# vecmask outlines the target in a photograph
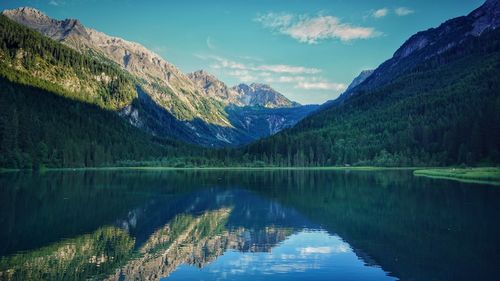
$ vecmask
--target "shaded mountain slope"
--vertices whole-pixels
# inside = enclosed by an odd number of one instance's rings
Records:
[[[415,36],[402,46],[391,59],[384,63],[365,81],[345,94],[330,106],[305,119],[292,128],[248,147],[247,154],[277,165],[333,165],[356,164],[393,165],[446,165],[462,163],[500,163],[500,77],[500,31],[498,27],[498,1],[488,1],[468,16],[450,20],[437,28],[421,33],[416,37],[435,38],[435,43],[415,48]],[[481,32],[474,32],[478,22],[487,22],[481,28]]]
[[[487,0],[484,4],[467,15],[451,19],[443,23],[438,27],[419,32],[410,37],[394,54],[393,57],[383,63],[358,87],[351,87],[339,98],[339,102],[358,91],[368,90],[388,83],[394,80],[402,74],[406,72],[414,70],[420,64],[451,49],[458,50],[462,44],[466,43],[469,39],[481,36],[483,33],[494,30],[500,26],[500,2],[497,0]]]

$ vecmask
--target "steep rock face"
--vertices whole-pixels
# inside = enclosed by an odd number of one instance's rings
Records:
[[[268,85],[257,83],[253,83],[249,85],[244,84],[240,84],[232,88],[236,91],[241,95],[241,103],[247,106],[260,106],[268,108],[289,107],[293,107],[301,105],[291,101]]]
[[[488,0],[484,4],[467,15],[451,19],[443,23],[438,27],[419,32],[410,37],[394,54],[393,57],[381,64],[367,79],[355,86],[349,88],[339,97],[338,102],[345,100],[348,97],[360,91],[372,89],[390,82],[396,79],[403,73],[409,71],[419,64],[463,43],[469,38],[478,37],[486,31],[497,29],[500,25],[500,1],[496,0]]]
[[[206,95],[214,98],[226,104],[230,104],[238,106],[259,106],[267,108],[294,107],[301,105],[291,101],[283,95],[266,84],[253,83],[249,85],[245,84],[240,84],[231,88],[230,88],[225,84],[214,76],[203,70],[200,70],[186,75],[199,87],[205,91]]]
[[[78,20],[72,19],[67,19],[60,21],[50,18],[38,10],[30,7],[23,7],[16,9],[3,11],[2,14],[21,24],[29,27],[38,31],[46,36],[58,41],[62,40],[72,34],[84,37],[88,40],[90,39],[85,29]]]
[[[242,98],[242,94],[231,88],[211,74],[203,70],[198,71],[187,74],[187,77],[191,79],[199,88],[203,89],[207,96],[213,98],[222,102],[227,105],[227,104],[231,104],[239,106],[243,106],[245,105],[241,102]]]
[[[131,73],[139,78],[141,86],[156,102],[174,115],[179,120],[192,120],[198,118],[207,123],[223,126],[231,126],[218,102],[203,96],[199,88],[194,85],[191,80],[174,66],[156,54],[137,43],[110,36],[98,31],[84,26],[77,20],[72,19],[58,20],[52,19],[34,8],[25,7],[12,10],[6,10],[1,13],[19,23],[36,30],[53,39],[61,42],[84,53],[88,52],[100,54],[118,64]]]
[[[397,63],[399,59],[405,58],[411,54],[428,46],[435,45],[439,46],[427,54],[427,58],[439,54],[448,49],[462,42],[469,35],[477,37],[487,30],[497,29],[500,24],[500,2],[497,0],[488,0],[483,5],[466,16],[455,18],[447,21],[436,28],[432,28],[418,33],[409,38],[395,53],[393,57],[393,63]]]

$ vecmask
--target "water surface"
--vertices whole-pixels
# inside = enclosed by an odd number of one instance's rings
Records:
[[[119,170],[115,171],[74,171],[35,173],[1,173],[0,179],[0,280],[73,280],[96,279],[119,280],[403,280],[500,280],[500,189],[496,186],[414,177],[410,171],[150,171]]]

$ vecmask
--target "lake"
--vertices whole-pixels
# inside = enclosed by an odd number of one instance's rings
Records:
[[[408,170],[362,171],[295,170],[239,171],[170,170],[96,170],[92,171],[49,171],[41,173],[19,172],[0,173],[0,280],[79,280],[94,279],[119,280],[395,280],[500,280],[500,190],[498,186],[416,177]]]

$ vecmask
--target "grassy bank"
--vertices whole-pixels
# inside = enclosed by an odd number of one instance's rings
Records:
[[[419,176],[457,180],[471,182],[476,182],[489,183],[497,185],[500,185],[500,167],[484,167],[480,168],[447,168],[425,169],[418,170],[414,171],[414,175]]]

